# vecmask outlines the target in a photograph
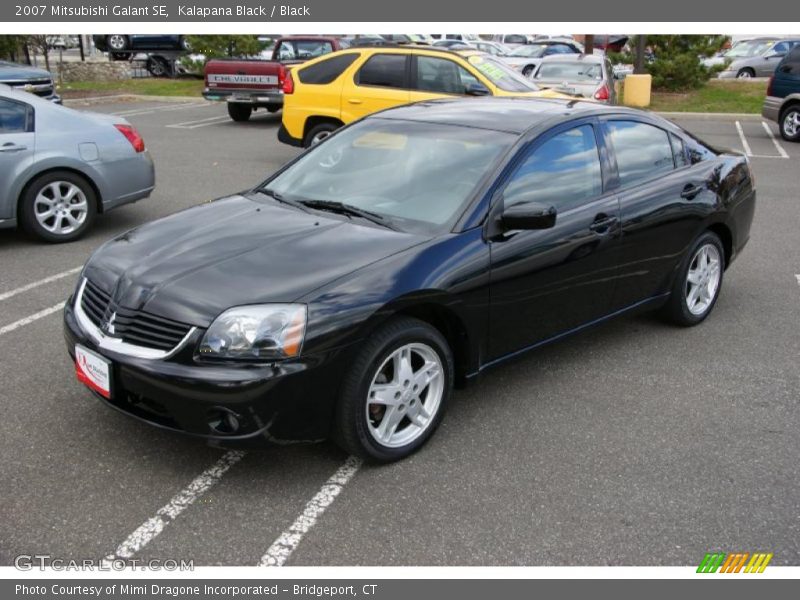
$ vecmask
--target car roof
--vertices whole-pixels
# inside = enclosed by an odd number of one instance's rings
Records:
[[[542,62],[583,62],[601,64],[604,60],[605,57],[600,55],[586,54],[557,54],[542,58]]]
[[[449,98],[425,101],[385,110],[371,115],[366,119],[375,118],[455,125],[499,131],[520,135],[542,122],[561,117],[566,120],[582,115],[586,116],[605,113],[641,114],[641,111],[617,106],[610,106],[588,101],[550,98],[500,97],[481,97],[479,98]]]

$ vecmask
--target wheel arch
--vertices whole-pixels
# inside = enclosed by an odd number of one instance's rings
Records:
[[[718,222],[710,225],[706,230],[716,234],[722,243],[724,252],[725,269],[727,269],[731,261],[733,254],[733,235],[731,229],[724,223]]]
[[[344,126],[344,122],[340,119],[329,116],[321,116],[320,115],[308,117],[306,120],[304,126],[302,139],[304,141],[312,129],[320,124],[329,123],[334,124],[337,128]]]

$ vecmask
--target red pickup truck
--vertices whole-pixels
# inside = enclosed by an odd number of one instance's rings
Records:
[[[204,99],[215,101],[226,101],[229,115],[235,121],[245,121],[249,119],[253,111],[263,107],[270,112],[275,112],[283,106],[283,83],[291,66],[343,48],[338,38],[321,36],[286,36],[278,39],[272,53],[271,60],[247,58],[237,59],[213,59],[207,62],[204,69],[205,86],[203,92]]]

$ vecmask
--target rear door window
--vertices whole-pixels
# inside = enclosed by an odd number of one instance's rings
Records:
[[[356,82],[360,85],[408,89],[407,76],[407,56],[403,54],[376,54],[367,60],[358,72]]]
[[[611,120],[606,123],[607,129],[616,158],[618,169],[620,185],[624,187],[643,181],[656,178],[659,174],[668,172],[674,169],[673,151],[667,132],[657,127],[637,121]]]

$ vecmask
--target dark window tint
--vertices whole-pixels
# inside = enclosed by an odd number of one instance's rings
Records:
[[[281,61],[296,60],[307,60],[333,52],[333,47],[330,41],[322,40],[285,40],[279,43],[276,54],[277,59]]]
[[[527,37],[523,35],[515,34],[510,34],[505,36],[505,43],[514,44],[527,44]]]
[[[675,164],[678,168],[689,165],[689,161],[685,151],[684,143],[679,137],[673,134],[670,134],[670,140],[672,147]]]
[[[426,91],[453,94],[464,94],[468,85],[479,83],[477,78],[451,60],[424,56],[418,56],[416,61],[417,65],[416,76],[416,89]]]
[[[300,81],[305,84],[328,84],[332,82],[348,67],[354,62],[359,55],[355,53],[347,53],[349,54],[336,55],[311,65],[304,67],[298,71],[298,76]]]
[[[29,108],[23,104],[3,99],[0,99],[0,134],[5,133],[17,133],[29,131],[28,122]]]
[[[661,173],[668,172],[674,168],[672,148],[666,131],[650,125],[633,121],[608,121],[608,130],[616,156],[621,186],[629,185],[640,181],[655,178]]]
[[[796,46],[792,51],[783,61],[778,69],[780,72],[796,74],[800,75],[800,46]]]
[[[545,55],[562,54],[567,54],[576,53],[576,51],[571,47],[565,44],[554,44],[549,46],[545,52]]]
[[[549,206],[551,205],[562,211],[579,206],[602,193],[602,177],[598,150],[593,128],[587,124],[555,135],[536,149],[515,172],[503,193],[503,199],[505,207],[524,202],[538,202]]]
[[[398,54],[378,54],[371,57],[361,68],[358,74],[358,84],[363,85],[379,86],[386,87],[403,88],[407,87],[406,80],[406,56]]]

